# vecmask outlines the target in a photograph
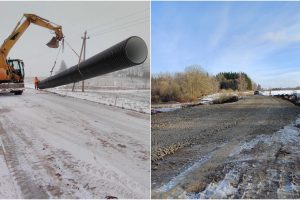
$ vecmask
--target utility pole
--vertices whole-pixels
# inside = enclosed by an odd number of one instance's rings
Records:
[[[87,32],[86,30],[83,37],[80,37],[84,40],[83,41],[79,57],[78,68],[79,70],[79,66],[82,61],[82,53],[83,55],[83,61],[85,60],[86,56],[86,39],[90,39],[90,37],[87,37]],[[75,90],[75,82],[73,83],[72,92],[76,91]],[[84,92],[84,81],[82,81],[82,92]]]
[[[83,40],[83,62],[86,58],[86,40],[91,38],[89,37],[87,37],[87,32],[86,30],[83,37],[81,37]],[[84,92],[84,79],[82,82],[82,92]]]

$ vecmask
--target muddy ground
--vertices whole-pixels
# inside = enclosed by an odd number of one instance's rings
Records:
[[[292,125],[287,129],[283,127],[294,122],[300,112],[300,108],[285,100],[273,97],[261,96],[248,96],[235,103],[216,105],[205,105],[176,110],[171,112],[152,115],[152,198],[291,198],[300,197],[299,187],[300,179],[300,155],[297,148],[300,141],[300,129]]]

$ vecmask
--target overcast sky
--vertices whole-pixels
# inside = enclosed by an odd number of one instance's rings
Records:
[[[1,43],[8,37],[24,13],[32,13],[51,21],[62,26],[66,41],[79,53],[82,42],[81,37],[86,29],[90,38],[87,42],[87,58],[88,58],[125,39],[134,35],[142,37],[146,42],[149,49],[150,33],[150,6],[149,2],[35,2],[31,2],[0,2],[1,11],[0,28],[1,31],[0,38]],[[56,57],[59,49],[53,49],[49,48],[45,45],[54,35],[47,29],[32,24],[11,50],[9,57],[23,59],[25,63],[25,70],[26,76],[49,76]],[[60,66],[61,60],[65,61],[69,67],[77,63],[78,59],[71,49],[65,45],[64,53],[59,55],[55,72]]]
[[[169,71],[170,72],[183,71],[186,66],[196,64],[200,65],[211,74],[215,74],[224,71],[234,71],[238,72],[243,71],[249,74],[252,79],[266,87],[289,87],[300,86],[300,6],[300,2],[152,2],[152,72],[156,73]]]

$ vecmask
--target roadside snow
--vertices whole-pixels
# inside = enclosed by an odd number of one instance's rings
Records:
[[[297,147],[298,149],[298,144],[300,144],[300,129],[295,126],[299,126],[300,120],[300,114],[297,119],[295,124],[291,124],[286,126],[282,129],[272,135],[260,135],[256,137],[250,141],[243,144],[232,152],[231,156],[233,156],[239,154],[244,151],[248,151],[253,149],[257,147],[259,145],[269,146],[269,147],[275,144],[279,144],[281,146],[287,146],[288,148],[292,148]],[[300,153],[300,146],[297,152],[298,153]]]
[[[162,112],[169,112],[174,111],[178,109],[180,109],[187,105],[196,104],[194,103],[167,103],[165,104],[158,104],[154,105],[151,109],[153,113]],[[195,103],[197,104],[211,104],[214,100],[218,99],[221,95],[221,93],[217,93],[209,95],[202,97],[204,98],[199,99],[199,101]]]
[[[242,143],[230,153],[228,163],[234,164],[221,180],[217,182],[212,182],[206,186],[204,191],[187,195],[190,198],[235,198],[241,194],[241,198],[247,198],[251,197],[256,198],[260,196],[252,196],[254,195],[268,195],[263,192],[267,187],[279,198],[291,198],[296,197],[299,192],[300,188],[298,180],[299,170],[294,166],[298,166],[300,151],[300,114],[294,124],[290,124],[271,135],[259,135],[247,142]],[[241,193],[237,192],[240,190],[244,192]],[[255,174],[259,174],[259,176],[255,176]]]
[[[217,93],[209,95],[203,97],[203,98],[200,99],[199,103],[204,104],[210,104],[215,100],[216,100],[221,97],[222,93]]]
[[[143,113],[150,113],[150,90],[142,90],[128,89],[124,90],[118,89],[119,90],[111,89],[92,89],[94,90],[88,89],[84,92],[78,91],[71,92],[70,89],[65,89],[58,87],[54,88],[46,89],[44,90],[47,91],[64,96],[66,96],[81,99],[90,101],[107,105],[114,106]],[[34,85],[26,83],[26,88],[34,89]]]
[[[269,91],[271,90],[265,90],[267,91],[263,91],[259,93],[266,96],[275,95],[290,95],[294,93],[295,93],[299,94],[300,92],[300,90],[273,90]]]
[[[218,99],[222,96],[227,95],[234,95],[238,96],[239,95],[235,92],[231,92],[233,93],[216,93],[208,95],[198,99],[198,101],[189,103],[175,103],[157,104],[151,107],[153,113],[162,112],[170,112],[184,107],[189,105],[198,104],[206,105],[213,104],[213,100],[214,101]],[[247,93],[249,92],[244,92]]]
[[[170,112],[178,109],[182,107],[176,107],[178,108],[174,107],[176,108],[159,108],[155,109],[155,111],[160,112]]]
[[[202,199],[211,198],[228,198],[226,197],[233,195],[236,191],[237,193],[237,188],[234,188],[231,183],[236,179],[238,178],[238,172],[235,170],[231,170],[225,175],[224,179],[217,183],[211,183],[206,187],[205,191],[202,192],[197,195],[196,195],[192,198],[198,198]]]
[[[166,184],[165,184],[156,190],[160,192],[165,192],[173,188],[186,178],[186,175],[193,170],[200,167],[202,164],[206,162],[210,159],[211,159],[212,154],[210,154],[206,156],[201,158],[196,162],[189,166],[182,172],[178,175],[173,178]]]

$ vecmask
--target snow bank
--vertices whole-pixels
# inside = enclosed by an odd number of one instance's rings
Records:
[[[87,90],[84,92],[72,92],[72,91],[55,88],[51,88],[46,90],[60,95],[72,97],[104,104],[118,107],[122,108],[136,111],[144,113],[150,113],[150,96],[149,98],[150,93],[149,90]]]
[[[130,90],[98,89],[93,89],[85,90],[85,92],[77,91],[72,92],[72,91],[58,87],[56,88],[44,89],[47,91],[64,96],[66,96],[85,100],[108,105],[136,111],[143,113],[150,113],[150,90],[136,90],[132,89]],[[26,84],[26,88],[34,89],[34,84]]]
[[[213,101],[221,97],[221,93],[216,93],[214,94],[213,94],[205,96],[204,97],[199,99],[198,102],[192,103],[178,103],[158,104],[152,107],[152,113],[165,112],[169,112],[174,111],[178,109],[180,109],[188,105],[199,104],[212,104]]]
[[[216,93],[208,95],[198,99],[198,101],[191,103],[181,103],[163,104],[158,104],[152,107],[152,111],[153,113],[162,112],[169,112],[182,108],[186,106],[195,104],[196,106],[197,104],[208,105],[213,104],[214,101],[225,95],[233,95],[238,96],[236,92],[235,94],[234,92],[232,93]]]
[[[181,106],[177,106],[179,107],[171,108],[158,108],[154,109],[153,108],[154,112],[170,112],[181,108]]]
[[[216,93],[214,94],[208,95],[203,97],[203,98],[200,99],[199,103],[206,104],[210,104],[215,100],[219,98],[220,98],[221,94],[222,93]]]
[[[174,111],[183,107],[184,104],[180,103],[174,103],[172,104],[159,104],[155,105],[151,108],[151,112],[153,113],[168,112]]]
[[[299,94],[300,96],[300,90],[275,90],[270,92],[270,90],[265,90],[267,91],[263,91],[259,93],[266,96],[275,95],[291,95],[295,93]]]

